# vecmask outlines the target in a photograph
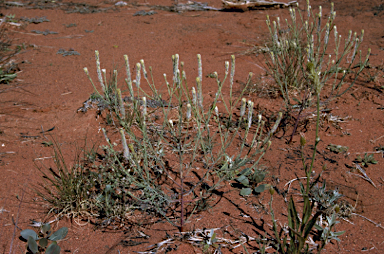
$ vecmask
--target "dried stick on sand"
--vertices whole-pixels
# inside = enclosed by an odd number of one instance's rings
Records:
[[[297,4],[297,1],[293,1],[286,3],[282,2],[278,2],[271,0],[272,1],[254,0],[239,0],[241,1],[235,0],[222,0],[222,1],[224,5],[224,9],[237,9],[245,11],[253,9],[257,9],[263,7],[272,7],[276,8],[287,7]]]

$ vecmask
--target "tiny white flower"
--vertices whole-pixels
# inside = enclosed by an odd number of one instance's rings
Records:
[[[233,162],[232,158],[227,155],[226,156],[226,160],[229,165],[229,167],[232,167],[233,163]]]
[[[191,104],[188,103],[187,106],[187,110],[186,117],[189,121],[191,118]]]
[[[215,108],[215,113],[217,117],[219,117],[219,113],[217,105]]]
[[[192,101],[195,106],[197,105],[197,98],[196,91],[195,87],[192,87]]]

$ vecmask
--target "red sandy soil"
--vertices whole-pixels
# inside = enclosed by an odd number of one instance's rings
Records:
[[[24,43],[27,48],[14,58],[19,63],[20,71],[16,80],[10,84],[1,86],[0,99],[0,169],[1,173],[0,196],[0,252],[9,253],[12,244],[13,253],[24,253],[25,243],[18,239],[21,229],[30,228],[30,220],[46,220],[46,207],[42,206],[32,188],[41,180],[41,174],[34,164],[42,162],[52,166],[52,149],[43,146],[44,136],[39,132],[55,127],[50,133],[60,144],[69,164],[73,163],[76,146],[82,146],[86,138],[88,144],[104,141],[94,111],[77,114],[77,110],[94,90],[82,68],[88,67],[93,79],[97,80],[94,51],[99,49],[102,68],[112,70],[115,66],[119,71],[119,78],[123,83],[124,63],[123,55],[128,54],[132,68],[140,59],[144,59],[147,66],[152,66],[155,80],[159,85],[163,84],[163,72],[172,75],[172,55],[178,53],[185,66],[187,77],[194,77],[197,73],[196,55],[201,53],[203,62],[203,76],[216,71],[222,76],[224,72],[224,61],[229,60],[232,53],[236,55],[236,77],[238,90],[250,72],[261,75],[260,62],[255,56],[242,54],[253,45],[264,45],[268,32],[265,21],[266,16],[288,18],[288,9],[272,9],[235,12],[200,11],[179,13],[156,10],[157,14],[150,16],[132,16],[139,10],[150,10],[148,6],[155,5],[171,6],[175,2],[171,0],[139,0],[126,6],[92,14],[67,13],[59,9],[34,9],[23,7],[3,7],[0,12],[4,15],[15,14],[16,19],[23,16],[28,18],[45,16],[51,21],[38,24],[26,24],[18,28],[11,28],[10,36],[16,44]],[[315,170],[318,174],[323,164],[328,166],[322,176],[332,188],[338,187],[347,201],[356,206],[355,212],[380,224],[384,219],[382,170],[384,163],[382,154],[375,154],[378,164],[367,167],[367,173],[375,184],[376,188],[366,181],[348,173],[357,153],[372,152],[375,146],[384,145],[383,84],[382,74],[373,82],[366,82],[362,77],[351,91],[329,105],[333,115],[349,119],[337,126],[325,121],[320,132],[321,140]],[[133,225],[123,230],[109,230],[97,229],[85,221],[71,221],[64,218],[53,225],[55,229],[66,225],[70,229],[67,238],[58,244],[68,253],[132,253],[146,250],[150,246],[179,231],[163,221],[152,225]],[[227,186],[228,192],[221,197],[217,196],[212,208],[195,215],[187,225],[188,229],[219,228],[218,235],[235,241],[243,234],[257,238],[263,237],[263,232],[271,232],[271,219],[268,207],[269,193],[244,198]],[[361,49],[364,55],[372,48],[370,64],[377,67],[382,63],[384,52],[384,14],[382,1],[377,0],[365,1],[340,0],[335,2],[336,22],[339,33],[346,37],[349,29],[359,32],[364,28],[365,36]],[[384,230],[358,216],[353,216],[347,221],[342,220],[336,227],[337,231],[345,230],[339,241],[327,245],[325,253],[384,253]],[[299,135],[295,135],[292,144],[286,144],[293,127],[288,125],[286,133],[278,132],[269,151],[262,162],[270,172],[268,181],[282,191],[286,182],[304,174],[299,158],[295,152],[299,147]],[[253,95],[248,96],[265,112],[276,112],[283,109],[282,100]],[[274,208],[278,224],[287,224],[287,206],[281,195],[275,194]],[[201,253],[203,249],[179,242],[169,247],[170,253]],[[302,122],[297,130],[305,132],[309,145],[314,143],[315,122],[310,120],[305,129]],[[348,154],[344,155],[331,153],[326,147],[330,143],[349,147]],[[314,10],[322,4],[324,13],[329,13],[330,1],[315,1],[311,3]],[[209,94],[215,91],[216,84],[211,80],[205,78],[204,93]],[[87,1],[102,8],[113,7],[115,1]],[[60,49],[73,49],[81,54],[64,57],[56,52]],[[254,240],[244,245],[250,254],[258,251],[258,245]],[[30,31],[47,29],[59,34],[38,35]],[[207,0],[209,6],[221,8],[221,0]],[[245,253],[243,246],[232,250],[222,248],[224,252]],[[135,239],[139,231],[148,235],[149,239]],[[143,242],[135,247],[132,241]],[[305,6],[305,1],[299,1],[301,8]],[[93,34],[84,31],[93,29]],[[74,22],[76,26],[66,27]]]

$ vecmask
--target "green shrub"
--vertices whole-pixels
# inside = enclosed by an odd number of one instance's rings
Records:
[[[311,84],[314,89],[314,94],[316,97],[317,114],[316,123],[316,134],[314,148],[311,160],[307,165],[304,155],[304,148],[307,142],[304,136],[301,136],[300,142],[302,162],[306,180],[304,184],[300,182],[300,188],[303,204],[301,215],[299,217],[298,206],[298,202],[291,197],[288,206],[288,233],[281,236],[279,233],[272,206],[273,198],[273,190],[271,197],[270,205],[274,234],[276,238],[276,248],[279,253],[285,253],[289,254],[298,253],[312,253],[313,249],[309,243],[309,237],[313,230],[317,229],[320,235],[319,244],[315,244],[319,253],[323,250],[326,244],[333,240],[339,240],[338,236],[345,232],[336,232],[332,231],[337,223],[336,218],[336,210],[328,211],[332,214],[328,214],[324,211],[333,205],[340,196],[339,192],[327,192],[325,189],[325,182],[322,188],[318,188],[311,180],[311,175],[313,171],[314,163],[317,151],[317,146],[320,141],[319,131],[320,119],[320,94],[323,87],[320,78],[320,73],[314,71],[314,65],[310,62],[307,69]],[[325,215],[327,223],[325,227],[318,221]],[[332,200],[323,200],[329,198]]]
[[[318,73],[317,77],[321,88],[325,86],[328,88],[324,91],[327,98],[326,102],[333,98],[341,96],[347,92],[353,85],[364,68],[367,64],[370,53],[369,48],[366,58],[362,59],[361,52],[359,48],[363,40],[364,30],[359,37],[356,32],[349,31],[348,36],[343,43],[334,21],[336,16],[332,3],[331,10],[327,20],[324,20],[321,5],[317,14],[313,12],[308,0],[307,3],[306,13],[302,13],[299,9],[294,8],[290,8],[290,20],[280,21],[279,17],[273,22],[267,15],[267,23],[270,34],[270,38],[265,53],[266,59],[267,73],[272,76],[277,85],[281,95],[284,99],[284,103],[287,111],[291,112],[293,108],[298,108],[302,109],[311,106],[316,99],[312,99],[317,89],[313,84],[312,79],[313,75],[307,71],[309,63],[314,73]],[[335,50],[329,50],[332,46]]]
[[[215,189],[219,188],[224,182],[243,176],[256,184],[263,180],[265,172],[258,167],[260,160],[271,145],[271,139],[278,126],[282,116],[278,114],[275,123],[267,133],[264,122],[261,115],[255,116],[253,102],[242,97],[243,91],[237,98],[233,98],[233,84],[236,58],[232,57],[231,69],[229,61],[225,63],[225,75],[222,80],[214,73],[217,90],[215,98],[211,101],[205,101],[202,83],[203,79],[201,58],[198,54],[198,76],[193,87],[188,87],[186,76],[178,55],[172,56],[173,66],[172,82],[168,82],[164,73],[166,93],[162,94],[157,89],[152,78],[152,68],[148,74],[143,59],[136,66],[136,76],[134,81],[131,77],[128,57],[125,56],[127,74],[125,91],[118,87],[117,70],[113,71],[111,79],[107,81],[106,70],[100,68],[99,54],[96,50],[96,67],[100,89],[92,80],[86,67],[84,70],[95,90],[90,99],[96,103],[101,114],[107,114],[109,122],[108,129],[102,128],[106,144],[101,147],[102,152],[84,152],[82,158],[78,153],[75,165],[71,167],[67,166],[59,146],[54,145],[56,169],[43,170],[44,180],[38,193],[51,205],[51,212],[74,217],[78,216],[97,219],[100,226],[112,225],[119,227],[129,221],[133,212],[138,210],[145,214],[163,216],[168,222],[184,232],[186,221],[196,212],[209,207]],[[229,80],[229,99],[222,94],[223,84]],[[110,141],[111,133],[117,133],[118,143]],[[142,76],[146,82],[145,89],[141,81]],[[253,191],[261,192],[262,185]],[[219,100],[222,106],[220,112],[218,108]]]
[[[233,98],[233,83],[235,68],[235,60],[232,56],[231,71],[229,62],[225,62],[225,75],[222,80],[214,73],[217,89],[215,98],[207,103],[204,98],[202,83],[203,79],[201,58],[198,54],[198,76],[193,87],[188,86],[187,79],[178,55],[172,56],[173,64],[173,79],[170,83],[164,73],[166,94],[161,94],[157,89],[152,78],[152,68],[148,74],[143,60],[136,64],[136,76],[134,81],[131,76],[128,58],[125,55],[127,75],[126,81],[128,96],[123,98],[121,90],[117,87],[117,70],[113,72],[112,82],[107,83],[106,72],[100,68],[99,54],[96,50],[96,65],[101,91],[95,87],[86,67],[84,69],[97,93],[106,102],[108,113],[113,119],[114,126],[121,136],[122,152],[117,152],[115,146],[110,142],[107,131],[102,129],[108,145],[103,147],[112,160],[108,165],[111,170],[100,177],[100,186],[105,186],[105,194],[99,199],[104,201],[100,205],[113,207],[117,204],[125,204],[127,199],[135,201],[135,205],[129,206],[133,209],[138,207],[162,215],[173,225],[183,231],[186,220],[196,211],[199,206],[212,196],[212,190],[217,189],[224,180],[230,180],[241,175],[245,172],[256,172],[258,163],[271,144],[271,138],[281,119],[281,113],[272,129],[268,133],[264,133],[264,122],[261,115],[254,117],[253,102],[242,99],[243,91],[238,98]],[[222,87],[228,79],[230,88],[229,101],[222,93]],[[224,111],[220,112],[217,106],[221,99]],[[116,197],[117,188],[125,198]],[[148,86],[143,89],[142,74]],[[110,192],[113,197],[107,199]],[[240,112],[236,111],[240,106]]]

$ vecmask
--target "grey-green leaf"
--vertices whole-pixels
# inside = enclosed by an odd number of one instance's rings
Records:
[[[38,246],[35,239],[34,240],[32,236],[29,236],[28,239],[28,247],[31,252],[35,254],[36,253],[38,252]]]
[[[46,254],[59,254],[61,249],[59,245],[58,246],[56,242],[52,242],[47,249],[45,253]]]
[[[48,244],[48,240],[45,238],[43,238],[39,240],[39,245],[43,248],[45,248]]]
[[[24,230],[20,233],[22,238],[25,238],[23,239],[28,240],[29,236],[31,236],[34,240],[38,240],[39,239],[38,236],[35,231],[34,231],[30,229],[26,229]]]
[[[332,235],[335,236],[340,236],[346,232],[347,231],[341,231],[339,232],[332,232]]]
[[[237,181],[244,185],[244,186],[248,186],[249,185],[249,181],[247,177],[243,175],[239,176],[237,179],[236,177],[236,181]]]
[[[258,186],[253,190],[257,193],[260,193],[264,191],[266,188],[265,189],[266,185],[267,184],[263,184]]]
[[[252,189],[250,188],[244,188],[240,191],[240,195],[245,196],[247,196],[251,194],[252,193]]]
[[[260,183],[261,182],[265,179],[266,173],[266,172],[260,170],[256,170],[253,174],[253,179],[256,183]]]
[[[49,230],[50,232],[51,227],[49,223],[47,223],[43,225],[41,230],[43,234],[48,234]]]
[[[62,227],[64,228],[61,228],[52,234],[48,239],[52,241],[57,241],[62,239],[66,236],[68,232],[68,228],[66,227]]]

